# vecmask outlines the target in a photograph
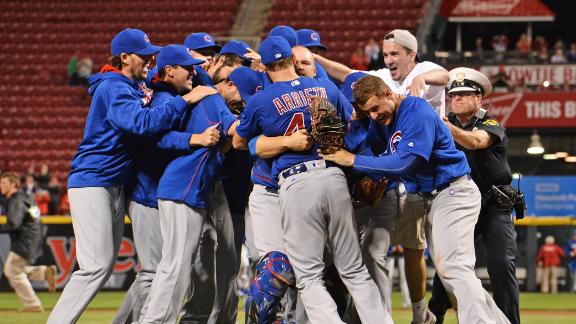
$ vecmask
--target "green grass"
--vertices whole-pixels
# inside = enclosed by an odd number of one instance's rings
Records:
[[[571,324],[576,323],[576,294],[545,295],[537,293],[522,293],[520,300],[522,312],[522,324]],[[95,298],[81,317],[79,323],[110,323],[115,314],[117,308],[123,300],[125,292],[101,292]],[[0,323],[4,324],[37,323],[45,323],[49,315],[49,311],[40,314],[22,313],[17,311],[21,306],[20,302],[14,293],[0,293]],[[408,323],[412,320],[411,309],[401,309],[401,298],[399,293],[393,293],[393,316],[396,323]],[[46,309],[50,310],[57,301],[59,294],[39,293],[38,295]],[[454,313],[450,311],[445,320],[446,324],[457,324]],[[243,313],[240,309],[238,323],[243,323]]]

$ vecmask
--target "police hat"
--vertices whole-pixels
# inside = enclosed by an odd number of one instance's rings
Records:
[[[449,93],[468,91],[473,91],[477,92],[483,96],[488,96],[492,91],[492,87],[491,83],[487,77],[482,73],[476,70],[469,68],[462,67],[458,67],[449,71],[449,77],[450,79],[447,86],[448,92]]]

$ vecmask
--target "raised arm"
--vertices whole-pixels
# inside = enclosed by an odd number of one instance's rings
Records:
[[[342,83],[343,83],[345,79],[349,74],[354,72],[353,70],[346,66],[342,64],[328,59],[318,55],[314,53],[314,57],[317,63],[319,63],[330,77]]]

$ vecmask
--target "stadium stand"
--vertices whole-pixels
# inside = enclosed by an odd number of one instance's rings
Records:
[[[328,58],[342,62],[347,62],[354,49],[359,45],[364,46],[370,38],[381,39],[392,29],[400,28],[407,29],[415,33],[419,24],[419,20],[424,16],[424,9],[428,1],[422,0],[312,0],[308,1],[276,0],[263,32],[269,31],[273,27],[281,24],[290,25],[296,29],[309,28],[316,30],[321,36],[322,42],[330,49],[324,54]]]
[[[71,159],[81,139],[89,103],[86,88],[67,86],[66,66],[75,53],[86,53],[94,60],[94,73],[105,63],[110,54],[109,43],[115,34],[126,27],[139,28],[147,32],[153,42],[162,45],[182,42],[188,33],[205,30],[216,36],[226,36],[233,23],[241,0],[198,0],[193,3],[147,1],[138,3],[136,7],[133,1],[120,0],[114,1],[70,1],[61,0],[47,2],[25,1],[2,1],[2,10],[0,14],[0,59],[2,63],[0,77],[0,170],[23,172],[30,163],[47,163],[53,174],[59,175],[60,181],[65,184]]]

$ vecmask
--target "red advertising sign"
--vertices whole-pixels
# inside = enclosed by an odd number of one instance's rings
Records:
[[[567,65],[516,65],[504,66],[506,74],[510,79],[513,85],[524,83],[526,85],[541,85],[544,81],[548,81],[552,85],[561,85],[567,82],[573,85],[576,81],[576,65],[572,64]],[[498,74],[499,66],[483,66],[478,70],[488,76],[490,76]]]
[[[493,94],[482,102],[487,107],[489,114],[498,120],[507,127],[530,128],[538,127],[565,128],[576,127],[576,93],[557,92],[541,93],[522,93]]]

